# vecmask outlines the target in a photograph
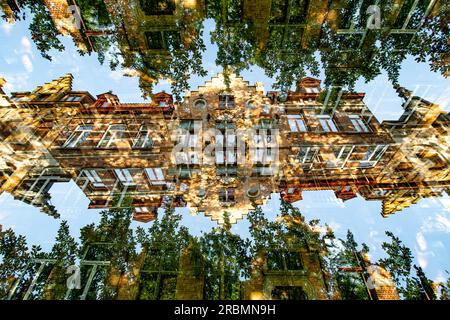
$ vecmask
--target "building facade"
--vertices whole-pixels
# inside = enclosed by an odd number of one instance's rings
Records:
[[[397,88],[404,101],[405,112],[398,120],[379,123],[364,103],[364,93],[343,93],[330,105],[328,92],[320,87],[320,81],[311,77],[299,80],[296,90],[285,94],[270,91],[265,93],[262,83],[251,85],[240,77],[232,75],[228,86],[220,73],[195,90],[189,91],[181,103],[174,103],[171,95],[164,92],[156,93],[151,103],[124,103],[110,91],[93,97],[88,91],[72,91],[72,75],[67,75],[37,88],[31,92],[16,92],[8,96],[3,94],[1,112],[2,190],[53,215],[58,216],[50,204],[48,191],[54,183],[73,180],[90,200],[89,208],[105,208],[129,205],[124,199],[131,198],[136,220],[149,221],[156,218],[158,207],[188,207],[192,214],[203,214],[223,224],[225,211],[233,224],[256,206],[263,204],[273,194],[278,192],[287,203],[301,200],[303,190],[332,190],[338,199],[345,201],[359,195],[365,199],[383,201],[382,215],[386,216],[417,202],[422,198],[441,195],[449,191],[448,138],[449,115],[437,105],[415,96],[405,89]]]

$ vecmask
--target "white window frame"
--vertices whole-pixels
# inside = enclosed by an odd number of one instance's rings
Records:
[[[114,172],[117,178],[123,186],[135,186],[135,184],[130,171],[129,169],[114,169]]]
[[[97,146],[97,148],[110,148],[112,144],[119,140],[123,138],[123,133],[127,133],[127,126],[124,124],[113,124],[108,126],[108,128],[99,142]],[[111,129],[114,127],[122,127],[125,129],[121,130],[119,130]],[[118,138],[117,133],[121,133],[121,134]],[[105,142],[106,140],[106,146],[105,144],[104,146]],[[107,136],[110,135],[109,137]]]
[[[215,158],[216,164],[227,164],[225,165],[235,164],[237,161],[237,152],[236,148],[237,142],[237,137],[233,129],[230,134],[228,131],[223,134],[219,134],[215,135]]]
[[[375,165],[381,159],[388,148],[390,146],[386,145],[375,145],[375,147],[372,152],[368,155],[370,148],[374,147],[374,145],[371,145],[367,147],[369,148],[364,156],[364,157],[360,162],[360,167],[371,167]]]
[[[299,115],[287,115],[288,122],[290,129],[291,132],[307,132],[308,130],[304,117],[305,116]]]
[[[318,87],[305,87],[306,94],[307,93],[319,93],[319,91]]]
[[[105,185],[102,181],[100,177],[95,169],[84,169],[82,172],[82,174],[84,174],[92,185],[97,188],[101,188],[105,187]]]
[[[299,151],[297,155],[297,159],[303,164],[313,164],[315,161],[319,153],[320,149],[319,147],[311,146],[301,146]],[[301,160],[300,155],[301,149],[306,149],[306,152],[302,159]],[[313,153],[312,157],[310,157],[310,153]],[[309,161],[305,161],[310,158],[312,159]]]
[[[345,167],[345,165],[350,158],[355,147],[356,146],[348,145],[342,145],[339,151],[337,157],[334,152],[332,153],[336,156],[334,160],[330,161],[328,167],[332,169]]]
[[[365,122],[359,115],[349,115],[349,118],[352,123],[353,126],[357,132],[370,132],[368,125]]]
[[[323,131],[326,132],[338,132],[337,126],[336,125],[333,119],[334,118],[329,115],[318,115],[317,118],[318,118],[321,125]]]
[[[93,129],[93,125],[79,125],[75,130],[69,137],[63,145],[62,147],[65,148],[75,148],[79,146],[81,144],[86,141]],[[87,129],[82,129],[85,128]]]
[[[166,183],[163,171],[162,170],[160,167],[157,167],[153,168],[146,168],[145,171],[147,178],[149,181],[151,185],[162,185],[166,184]]]
[[[134,148],[149,148],[153,147],[153,140],[151,136],[149,128],[145,125],[142,125],[139,130],[138,134],[134,142],[133,147]],[[143,136],[144,136],[142,141],[140,141],[142,137]]]

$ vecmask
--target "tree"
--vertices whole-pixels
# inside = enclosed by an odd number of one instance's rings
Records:
[[[132,277],[132,264],[135,260],[136,256],[136,241],[130,226],[133,214],[133,209],[129,205],[130,199],[126,198],[123,202],[123,207],[119,208],[113,208],[100,212],[101,219],[98,225],[91,224],[81,229],[81,241],[80,258],[84,260],[97,261],[109,261],[109,266],[100,270],[95,276],[87,297],[89,299],[116,299],[118,295],[120,280],[128,276]],[[87,265],[81,265],[82,283],[87,283],[87,278],[92,267]]]
[[[389,237],[391,242],[383,242],[382,247],[385,251],[387,255],[387,258],[380,259],[380,263],[390,272],[393,280],[397,287],[402,290],[404,283],[410,274],[411,269],[412,265],[412,261],[413,257],[410,249],[404,245],[403,245],[402,241],[391,232],[386,230],[385,234]]]
[[[201,251],[206,261],[205,272],[205,299],[210,300],[235,300],[240,298],[240,289],[241,279],[249,276],[250,257],[248,251],[249,243],[248,239],[244,240],[238,235],[234,234],[230,231],[231,227],[227,213],[225,213],[225,221],[223,225],[212,229],[209,233],[203,234],[200,240]]]
[[[49,254],[49,258],[55,260],[45,285],[44,294],[44,299],[51,300],[60,299],[64,299],[67,289],[67,271],[69,267],[75,265],[78,254],[78,245],[75,239],[70,234],[69,226],[67,221],[62,221],[56,237],[54,246]]]
[[[0,299],[22,299],[30,286],[37,271],[37,266],[34,262],[34,259],[43,258],[44,254],[39,246],[33,246],[29,249],[26,242],[26,238],[22,235],[17,236],[11,228],[0,233]],[[30,293],[29,299],[40,297],[39,282],[37,288]]]
[[[179,270],[179,261],[181,253],[188,248],[189,245],[193,240],[186,227],[180,225],[181,215],[175,213],[174,208],[166,208],[164,216],[160,219],[154,222],[148,230],[139,227],[137,231],[137,241],[143,249],[138,256],[140,271],[138,299],[149,299],[153,300],[162,299],[162,300],[175,298],[176,277]]]
[[[24,270],[28,265],[30,257],[25,237],[21,235],[17,236],[12,229],[8,229],[5,231],[0,232],[0,299],[5,299],[12,288],[14,284],[24,271]]]
[[[363,270],[356,272],[346,272],[344,268],[357,268],[361,267],[361,253],[368,253],[368,247],[364,244],[362,244],[362,250],[358,249],[358,244],[355,240],[352,232],[348,229],[346,239],[339,239],[339,243],[334,248],[334,254],[330,260],[330,264],[336,279],[340,294],[342,299],[347,300],[367,300],[369,297],[366,286],[363,279]]]
[[[412,264],[413,256],[410,249],[403,244],[403,242],[390,231],[386,231],[386,235],[390,238],[390,242],[383,242],[382,247],[387,254],[387,257],[379,260],[382,265],[391,273],[394,282],[397,288],[404,299],[411,300],[432,300],[437,299],[432,285],[432,281],[427,278],[422,268]],[[416,275],[415,277],[411,274],[412,268],[414,268]]]

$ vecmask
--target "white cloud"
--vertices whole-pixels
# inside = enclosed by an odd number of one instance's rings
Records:
[[[425,269],[427,267],[428,263],[428,261],[426,257],[425,258],[425,253],[419,251],[418,254],[418,258],[419,266]]]
[[[369,238],[373,240],[377,235],[378,237],[379,232],[375,230],[371,230],[369,233]]]
[[[421,251],[425,251],[427,248],[427,242],[425,238],[423,233],[422,232],[418,232],[416,235],[416,241],[419,247],[420,252]]]
[[[436,220],[440,225],[442,230],[445,230],[446,232],[450,232],[450,219],[442,215],[437,215]]]
[[[32,53],[31,48],[31,43],[28,38],[24,36],[23,38],[22,36],[21,42],[22,48],[24,53],[28,53],[30,54]]]
[[[1,25],[1,28],[4,32],[6,35],[10,35],[12,31],[13,25],[13,24],[5,22]]]
[[[114,70],[109,73],[109,78],[113,79],[114,81],[118,81],[122,78],[123,74],[123,72],[122,71]]]
[[[20,73],[12,74],[4,74],[0,75],[7,81],[5,87],[9,92],[19,91],[27,89],[29,84],[29,77],[28,73],[24,72]]]
[[[33,65],[28,55],[23,55],[22,58],[22,63],[26,71],[30,73],[33,71]]]
[[[438,214],[434,217],[428,217],[424,222],[421,228],[421,231],[426,232],[439,232],[450,233],[450,219],[444,214]],[[443,211],[446,212],[448,211]]]

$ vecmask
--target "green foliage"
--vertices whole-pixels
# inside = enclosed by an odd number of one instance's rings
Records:
[[[32,16],[32,20],[30,24],[29,28],[33,42],[36,44],[37,48],[45,59],[52,60],[51,55],[48,53],[52,50],[63,51],[64,47],[58,37],[59,33],[52,20],[49,12],[43,0],[19,0],[17,2],[20,8],[29,10]],[[25,19],[25,12],[23,17]]]
[[[335,276],[338,288],[342,299],[347,300],[368,300],[369,298],[361,273],[340,271],[339,267],[350,268],[359,267],[358,258],[359,253],[358,248],[358,244],[355,240],[352,232],[348,229],[346,239],[340,239],[334,248],[334,254],[330,260],[331,269]],[[368,251],[367,246],[363,244],[363,250],[366,254]]]
[[[12,287],[16,280],[27,266],[29,261],[30,255],[26,241],[25,236],[17,236],[12,229],[0,232],[0,298],[3,299],[7,297],[8,292]]]

